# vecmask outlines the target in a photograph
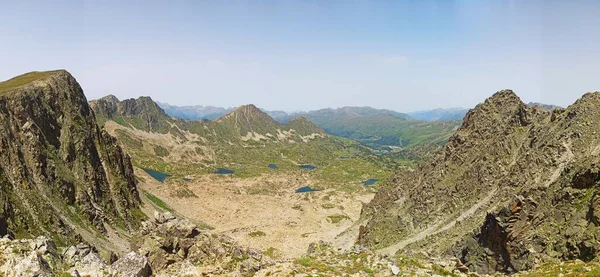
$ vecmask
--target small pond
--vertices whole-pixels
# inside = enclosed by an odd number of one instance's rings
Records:
[[[369,179],[367,180],[362,182],[362,184],[366,186],[370,186],[378,182],[380,180],[376,179]]]
[[[272,169],[278,169],[278,166],[274,164],[268,164],[268,167]]]
[[[312,165],[306,164],[298,166],[303,169],[313,170],[317,168],[316,167]]]
[[[295,191],[297,193],[303,193],[308,192],[319,191],[318,189],[314,189],[309,186],[305,186],[300,188]]]
[[[161,183],[165,181],[167,177],[171,176],[165,173],[152,170],[148,169],[143,169],[145,172]]]
[[[235,171],[223,168],[217,168],[215,172],[217,174],[233,174],[234,172]]]

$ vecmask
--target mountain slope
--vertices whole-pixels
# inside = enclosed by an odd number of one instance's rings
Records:
[[[343,108],[331,109],[323,109],[314,111],[297,113],[291,116],[296,116],[301,115],[306,117],[314,121],[318,125],[323,123],[330,122],[333,120],[353,118],[365,116],[374,116],[387,115],[400,120],[412,120],[412,118],[406,114],[401,113],[390,110],[382,109],[376,109],[369,107],[341,107]]]
[[[596,112],[600,104],[600,93],[587,94],[565,110],[549,111],[525,105],[512,91],[500,91],[467,113],[462,126],[451,138],[440,155],[430,163],[422,166],[416,171],[398,176],[394,185],[381,189],[362,214],[369,221],[361,230],[360,242],[388,253],[425,249],[433,252],[453,254],[471,269],[483,273],[498,271],[511,272],[529,269],[542,262],[570,259],[592,260],[598,258],[598,194],[600,141],[600,114]]]
[[[300,164],[309,164],[323,169],[314,173],[319,178],[333,184],[342,172],[346,172],[338,183],[343,183],[348,180],[356,182],[368,177],[367,172],[379,172],[388,163],[371,154],[369,149],[355,142],[329,136],[321,129],[305,118],[300,117],[283,124],[276,121],[267,114],[253,105],[242,106],[215,120],[189,121],[169,117],[161,110],[148,115],[144,113],[128,116],[121,112],[112,115],[109,110],[118,110],[122,103],[103,98],[90,102],[99,117],[105,117],[105,127],[121,140],[124,146],[133,157],[135,166],[166,172],[171,175],[182,176],[212,173],[217,168],[227,168],[233,170],[237,176],[244,177],[274,172],[266,166],[275,163],[279,168],[278,172],[297,171]],[[143,118],[158,118],[155,123],[148,125]],[[106,109],[107,104],[117,108]],[[160,128],[149,128],[153,124]],[[376,173],[380,177],[386,174]]]
[[[139,222],[140,212],[138,208],[140,201],[132,167],[128,156],[120,148],[113,137],[98,127],[93,114],[77,81],[67,71],[34,72],[19,76],[0,84],[0,124],[2,131],[0,135],[0,207],[0,235],[13,231],[17,237],[29,237],[37,235],[51,236],[62,244],[84,239],[93,244],[96,233],[105,232],[107,227],[134,228]]]
[[[425,159],[440,148],[460,124],[460,120],[467,111],[459,110],[444,110],[444,114],[452,113],[452,115],[437,115],[436,120],[457,119],[440,122],[429,122],[417,120],[406,114],[384,109],[376,109],[369,107],[344,107],[335,109],[324,109],[306,112],[298,112],[289,114],[279,111],[262,111],[279,122],[285,123],[299,117],[303,117],[313,122],[329,134],[356,140],[380,151],[391,152],[390,156],[404,160],[418,160]],[[189,107],[178,107],[165,104],[159,104],[164,107],[169,115],[182,118],[195,119],[211,119],[199,113],[196,117],[179,116],[187,111]],[[226,109],[219,109],[219,113],[225,114]]]
[[[330,134],[348,138],[358,141],[370,147],[390,153],[390,156],[404,160],[418,160],[427,159],[431,153],[435,152],[441,147],[460,124],[460,121],[450,121],[428,122],[416,120],[405,114],[384,110],[378,110],[367,107],[347,107],[338,109],[325,109],[301,114]]]

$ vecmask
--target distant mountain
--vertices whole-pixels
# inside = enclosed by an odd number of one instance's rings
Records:
[[[382,109],[377,109],[369,107],[343,107],[334,109],[330,108],[306,112],[298,112],[290,115],[290,117],[303,116],[311,120],[317,124],[317,125],[334,120],[342,119],[355,118],[366,116],[372,116],[387,115],[400,120],[412,120],[412,118],[408,115],[390,110]]]
[[[433,150],[443,145],[453,132],[460,124],[460,120],[450,121],[451,117],[461,119],[466,111],[455,109],[444,110],[445,115],[438,111],[437,120],[448,120],[448,122],[428,122],[417,120],[406,114],[390,110],[367,107],[343,107],[334,109],[330,108],[306,112],[287,113],[282,111],[273,111],[261,110],[267,115],[281,123],[289,122],[298,117],[303,117],[309,120],[330,134],[355,140],[372,147],[380,149],[392,147],[401,148],[403,152],[401,158],[415,160],[435,152]],[[165,110],[169,115],[181,118],[181,107],[169,106],[170,110]],[[189,118],[195,119],[206,118],[206,117]]]
[[[284,123],[298,116],[304,116],[308,118],[316,118],[332,116],[355,116],[378,115],[388,114],[399,119],[411,120],[410,116],[395,111],[383,109],[377,109],[369,107],[344,107],[335,109],[330,108],[306,112],[298,112],[290,113],[283,111],[272,111],[260,109],[278,122]],[[235,109],[233,108],[226,108],[207,106],[176,106],[165,103],[156,102],[169,116],[189,120],[199,120],[204,119],[213,120],[223,116]]]
[[[468,111],[468,109],[458,108],[450,108],[448,109],[437,109],[421,111],[413,112],[407,114],[412,117],[419,120],[431,121],[450,120],[462,120]]]
[[[197,120],[204,119],[213,120],[218,118],[232,111],[234,108],[227,108],[208,106],[178,106],[170,105],[166,103],[156,102],[168,115],[179,118],[189,120]]]
[[[442,121],[430,122],[398,118],[388,114],[356,116],[351,116],[339,115],[330,117],[312,114],[304,115],[328,133],[356,140],[371,147],[381,149],[398,149],[405,153],[400,156],[404,159],[417,160],[425,157],[425,154],[431,154],[435,152],[434,150],[442,146],[456,129],[460,126],[461,121]]]
[[[549,104],[545,104],[537,102],[529,102],[527,105],[527,106],[532,107],[538,107],[547,110],[562,109],[562,107],[554,105]]]
[[[278,122],[254,105],[241,106],[214,120],[185,120],[171,117],[153,101],[148,97],[120,101],[112,95],[89,102],[98,120],[108,132],[118,137],[123,146],[131,156],[134,166],[165,172],[173,176],[185,176],[212,173],[217,168],[226,168],[234,170],[240,176],[253,176],[273,172],[266,166],[271,163],[276,164],[282,173],[288,170],[299,170],[298,164],[310,164],[319,168],[344,168],[361,174],[336,177],[342,181],[362,181],[355,176],[371,174],[382,169],[383,163],[366,147],[356,142],[327,135],[323,130],[304,117],[297,117],[285,123]],[[328,174],[318,178],[324,184],[335,181],[327,179],[335,175]],[[340,159],[340,156],[354,158],[349,160]],[[333,173],[338,170],[328,169]]]
[[[294,117],[290,115],[294,113],[288,113],[284,111],[270,111],[262,109],[261,109],[271,117],[277,121],[283,123],[290,121],[290,120]]]

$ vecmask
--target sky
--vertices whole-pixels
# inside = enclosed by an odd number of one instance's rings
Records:
[[[473,107],[500,89],[513,89],[523,100],[567,106],[587,92],[600,90],[600,1],[279,1],[128,1],[106,0],[82,1],[24,1],[2,0],[0,4],[0,81],[27,72],[66,68],[81,84],[89,100],[112,94],[121,99],[150,96],[157,101],[178,105],[205,105],[232,107],[250,103],[269,110],[294,111],[346,106],[369,106],[406,112],[436,108]]]

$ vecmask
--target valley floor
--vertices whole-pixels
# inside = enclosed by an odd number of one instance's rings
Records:
[[[353,192],[348,192],[332,189],[297,194],[295,190],[300,187],[310,185],[312,181],[308,175],[279,174],[243,179],[231,176],[205,175],[188,182],[173,182],[160,183],[141,170],[136,170],[136,174],[140,179],[140,186],[145,194],[155,196],[161,200],[176,213],[198,223],[202,222],[214,228],[213,232],[229,235],[242,245],[263,250],[278,258],[296,258],[305,254],[310,243],[322,240],[331,242],[342,232],[352,226],[355,221],[359,219],[362,205],[369,202],[375,194],[372,190],[361,188]],[[352,245],[336,245],[346,248]],[[351,244],[355,241],[346,241]]]

